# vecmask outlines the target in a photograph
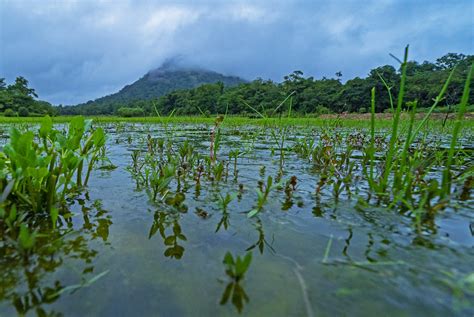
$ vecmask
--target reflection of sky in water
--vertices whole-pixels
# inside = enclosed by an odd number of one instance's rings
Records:
[[[246,214],[255,205],[257,181],[278,172],[278,154],[271,156],[271,139],[268,134],[257,134],[254,149],[238,160],[238,182],[232,180],[233,163],[229,165],[229,179],[215,186],[204,180],[198,194],[194,182],[188,182],[184,206],[179,213],[172,207],[150,203],[145,191],[136,189],[135,182],[126,170],[132,149],[144,149],[147,132],[156,137],[164,132],[158,126],[121,124],[117,135],[112,125],[106,125],[109,135],[108,155],[118,168],[112,171],[96,171],[90,183],[89,200],[80,201],[73,206],[73,228],[82,230],[83,234],[73,232],[68,239],[75,249],[67,243],[56,252],[53,258],[64,260],[49,272],[45,267],[33,274],[38,280],[34,289],[36,294],[59,281],[61,286],[77,285],[107,271],[99,280],[74,292],[65,292],[56,300],[41,306],[46,312],[55,311],[74,316],[113,315],[237,315],[237,310],[230,301],[225,305],[218,305],[229,281],[222,261],[226,252],[242,256],[250,249],[253,253],[253,259],[248,272],[239,284],[250,299],[244,302],[243,314],[256,316],[321,315],[414,315],[425,314],[436,316],[473,313],[473,308],[466,305],[474,294],[462,293],[464,297],[454,297],[452,292],[463,285],[463,279],[472,272],[474,238],[469,229],[472,214],[471,201],[457,203],[460,207],[450,208],[436,216],[434,223],[427,225],[422,234],[415,234],[411,219],[381,208],[356,206],[355,199],[349,200],[344,193],[336,206],[330,198],[332,193],[323,191],[320,201],[313,195],[318,174],[311,172],[309,163],[293,154],[287,154],[285,166],[286,178],[297,174],[298,185],[289,205],[283,192],[274,191],[259,218],[247,219]],[[190,126],[181,125],[173,132],[175,143],[188,139],[204,155],[208,150],[208,127],[204,125]],[[18,284],[14,287],[2,279],[1,295],[9,294],[8,300],[1,303],[0,312],[6,315],[14,314],[11,293],[26,294],[28,289],[21,263],[16,259],[17,267],[11,271]],[[252,143],[249,135],[259,130],[251,127],[240,127],[226,132],[218,158],[227,160],[230,147],[244,149]],[[242,196],[229,203],[227,214],[217,207],[218,193],[238,192],[238,183],[244,184]],[[464,133],[464,143],[472,147],[473,133]],[[265,177],[260,176],[261,166],[265,166]],[[132,135],[132,144],[127,143],[128,135]],[[228,229],[218,225],[224,221]],[[322,261],[327,251],[327,261]]]

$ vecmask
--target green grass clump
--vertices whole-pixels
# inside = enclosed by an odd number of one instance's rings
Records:
[[[370,163],[369,184],[372,190],[379,196],[391,201],[392,206],[400,203],[410,210],[435,210],[444,206],[451,195],[451,187],[452,164],[460,131],[468,101],[470,84],[474,65],[470,68],[466,81],[456,120],[452,134],[450,146],[444,161],[444,168],[441,182],[433,178],[428,179],[429,166],[434,162],[423,161],[431,158],[426,156],[423,140],[417,142],[417,138],[428,122],[431,114],[442,99],[447,90],[453,74],[453,70],[440,91],[432,106],[415,128],[415,117],[417,101],[407,103],[410,113],[410,118],[406,129],[406,133],[402,136],[397,132],[401,130],[400,117],[403,103],[408,53],[408,45],[402,65],[402,74],[397,104],[393,117],[391,133],[387,151],[383,153],[384,161],[379,175],[373,175],[374,159],[374,105],[375,95],[373,90],[372,95],[371,140],[371,145],[366,152]],[[421,168],[420,162],[428,166]]]

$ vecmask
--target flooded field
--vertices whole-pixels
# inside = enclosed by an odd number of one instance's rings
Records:
[[[472,192],[474,134],[472,128],[463,129],[453,161],[453,174],[446,200],[442,183],[445,157],[451,141],[450,135],[440,130],[431,130],[411,143],[406,164],[394,169],[383,183],[390,134],[384,129],[376,130],[372,138],[370,129],[330,126],[278,127],[199,124],[154,124],[102,123],[108,141],[98,165],[92,172],[87,188],[68,198],[68,211],[60,214],[57,226],[46,235],[36,237],[36,246],[26,253],[18,250],[7,238],[0,241],[0,315],[131,316],[329,316],[340,315],[363,316],[474,316],[474,202]],[[394,186],[397,176],[403,186]],[[406,167],[405,175],[396,173]],[[413,180],[402,178],[413,174]]]

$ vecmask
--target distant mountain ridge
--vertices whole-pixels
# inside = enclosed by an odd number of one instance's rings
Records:
[[[74,106],[64,107],[60,110],[62,114],[74,114],[77,112],[92,114],[110,113],[110,110],[116,110],[121,107],[125,107],[131,102],[139,100],[149,100],[163,96],[173,91],[194,88],[204,84],[222,82],[225,87],[231,87],[247,81],[237,76],[229,76],[209,70],[192,67],[184,67],[165,62],[161,67],[150,71],[133,83],[125,86],[118,92],[84,103]]]

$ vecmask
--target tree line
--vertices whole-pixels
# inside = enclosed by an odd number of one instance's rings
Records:
[[[227,113],[248,116],[255,116],[257,111],[264,115],[276,115],[275,110],[282,111],[287,108],[290,101],[286,102],[284,107],[277,107],[291,94],[292,111],[300,115],[317,115],[329,113],[354,112],[364,113],[370,110],[371,88],[376,87],[376,112],[390,111],[389,88],[395,104],[401,77],[401,68],[397,69],[390,65],[385,65],[371,70],[365,78],[356,77],[344,83],[341,80],[342,75],[339,71],[334,78],[317,79],[304,76],[303,71],[295,71],[287,76],[279,83],[261,78],[232,87],[226,87],[220,82],[202,85],[192,89],[177,90],[161,97],[149,100],[137,100],[119,105],[106,105],[98,114],[120,115],[121,117],[165,115],[173,112],[177,115],[210,115]],[[407,63],[407,74],[405,100],[410,101],[417,100],[420,111],[431,106],[439,93],[452,70],[456,66],[451,81],[444,98],[438,107],[447,111],[453,111],[461,96],[468,69],[474,61],[474,55],[449,53],[433,62],[421,62],[411,61]],[[64,114],[92,114],[89,112],[82,112],[80,108],[62,109]],[[474,89],[471,89],[470,101],[474,100]]]
[[[7,85],[4,78],[0,78],[0,111],[5,116],[9,117],[20,116],[24,117],[33,116],[41,116],[48,115],[52,116],[57,114],[58,110],[49,103],[45,101],[37,100],[38,96],[33,88],[30,89],[28,80],[21,76],[20,76],[15,79],[15,81],[9,85]]]
[[[254,116],[258,113],[265,115],[275,115],[288,108],[290,102],[294,113],[301,115],[317,115],[329,113],[354,112],[366,113],[370,108],[371,89],[375,86],[376,96],[376,112],[390,111],[390,102],[389,89],[395,103],[402,71],[390,65],[384,65],[371,70],[365,78],[356,77],[343,83],[341,73],[337,72],[334,78],[324,78],[305,77],[302,71],[296,71],[284,77],[283,81],[279,83],[271,80],[258,79],[227,88],[222,82],[201,85],[195,88],[177,90],[157,98],[139,99],[123,102],[102,103],[98,105],[65,106],[53,107],[48,102],[36,100],[35,90],[28,87],[28,81],[22,77],[18,77],[13,84],[7,86],[4,79],[0,79],[0,109],[5,115],[20,116],[53,114],[70,115],[118,115],[123,117],[166,115],[172,113],[179,115],[203,115],[207,116],[226,113],[247,116]],[[405,100],[410,101],[418,100],[418,109],[430,107],[454,67],[451,82],[439,107],[451,112],[460,100],[468,69],[474,61],[474,55],[449,53],[433,62],[425,61],[421,63],[409,61],[407,65],[407,74]],[[470,102],[474,99],[474,89],[471,89]],[[278,107],[283,100],[287,100],[284,106]]]

